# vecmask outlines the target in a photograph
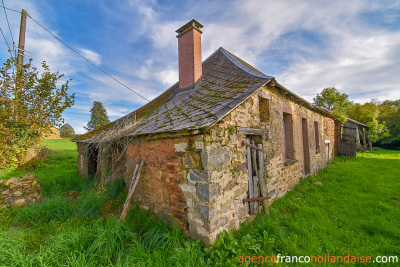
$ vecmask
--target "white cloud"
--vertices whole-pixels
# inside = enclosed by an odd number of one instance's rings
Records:
[[[125,42],[124,49],[107,47],[107,51],[78,45],[77,49],[86,57],[110,71],[111,74],[134,90],[151,100],[178,80],[178,71],[177,40],[175,30],[192,18],[196,18],[204,25],[202,38],[203,60],[221,46],[227,49],[267,74],[276,76],[277,80],[286,87],[309,100],[325,87],[334,86],[350,95],[351,99],[363,102],[377,96],[380,100],[400,98],[400,64],[400,32],[399,27],[389,29],[367,20],[362,16],[371,12],[380,12],[380,22],[389,23],[399,22],[397,15],[387,11],[400,9],[400,1],[364,1],[360,0],[340,1],[255,0],[251,1],[193,1],[188,4],[170,2],[168,10],[161,8],[156,0],[147,1],[132,0],[113,4],[114,9],[100,1],[108,20],[116,20],[124,30],[124,35],[119,42]],[[108,109],[110,116],[120,116],[119,110],[131,111],[147,102],[110,78],[100,73],[41,29],[32,22],[28,22],[27,49],[34,53],[32,57],[46,60],[51,67],[74,77],[73,87],[84,91],[89,97],[102,102],[107,107],[114,107],[114,111]],[[48,16],[31,1],[6,1],[11,7],[17,9],[24,7],[37,19],[57,35],[62,33],[60,29],[51,27]],[[82,108],[91,104],[92,100],[80,98],[73,109],[83,114],[87,111]],[[11,27],[17,30],[19,23],[17,19]]]
[[[95,64],[99,66],[101,63],[101,55],[91,50],[83,48],[82,48],[78,50],[80,50],[80,54]]]

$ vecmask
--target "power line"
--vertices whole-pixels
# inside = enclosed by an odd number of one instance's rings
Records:
[[[19,13],[23,13],[20,11],[18,11],[4,6],[4,2],[2,7],[1,5],[0,7],[6,8],[5,9]]]
[[[114,77],[98,66],[90,60],[85,57],[58,37],[42,25],[28,14],[27,14],[30,19],[31,19],[41,27],[55,38],[60,42],[70,49],[74,52],[92,65],[99,70],[127,89],[131,91],[139,96],[149,102],[150,100],[133,90],[129,87]]]
[[[13,36],[9,22],[8,18],[4,4],[4,0],[2,0],[3,8],[7,22],[11,37],[14,47],[15,45],[15,44]]]
[[[10,45],[9,45],[7,40],[0,26],[0,30],[6,44],[8,48],[8,50],[12,58],[12,55]]]
[[[79,92],[76,90],[71,88],[72,92],[73,91],[77,94],[82,96],[83,97],[91,99],[89,100],[100,102],[96,100],[95,100],[89,96]],[[108,108],[121,113],[127,114],[129,112],[125,112],[115,108],[109,107]]]

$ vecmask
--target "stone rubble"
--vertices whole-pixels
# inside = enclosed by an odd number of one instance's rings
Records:
[[[40,180],[36,178],[33,174],[26,174],[17,178],[13,177],[7,180],[0,181],[0,208],[4,208],[8,206],[24,206],[42,202],[43,198],[42,192],[40,186]]]

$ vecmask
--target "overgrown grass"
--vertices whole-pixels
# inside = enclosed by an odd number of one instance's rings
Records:
[[[201,242],[186,238],[176,225],[170,226],[147,212],[137,208],[130,212],[125,223],[120,223],[117,219],[122,205],[126,196],[126,190],[122,180],[118,180],[104,191],[89,181],[81,179],[76,173],[76,145],[66,140],[47,140],[45,145],[54,150],[60,150],[49,155],[50,160],[32,173],[40,178],[47,202],[21,209],[0,210],[0,266],[238,266],[238,256],[299,255],[367,255],[374,257],[378,255],[400,255],[400,152],[377,149],[372,153],[359,153],[356,159],[337,158],[317,176],[304,179],[297,187],[270,207],[270,215],[259,214],[253,222],[243,225],[239,231],[223,234],[211,249],[204,248]],[[73,202],[67,201],[66,194],[70,190],[79,191],[79,198]],[[0,180],[9,176],[19,176],[22,172],[8,172],[0,172]],[[330,264],[319,264],[326,267]],[[338,267],[342,264],[331,264]]]

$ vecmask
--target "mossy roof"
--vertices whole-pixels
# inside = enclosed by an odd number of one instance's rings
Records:
[[[180,89],[177,83],[153,100],[140,108],[103,127],[80,136],[72,140],[79,142],[92,142],[97,135],[102,133],[119,125],[123,125],[125,130],[123,132],[124,136],[140,135],[167,132],[175,132],[185,130],[194,130],[210,126],[217,122],[245,100],[257,90],[274,78],[264,74],[239,58],[222,48],[220,48],[203,62],[203,75],[196,85],[192,88]]]

